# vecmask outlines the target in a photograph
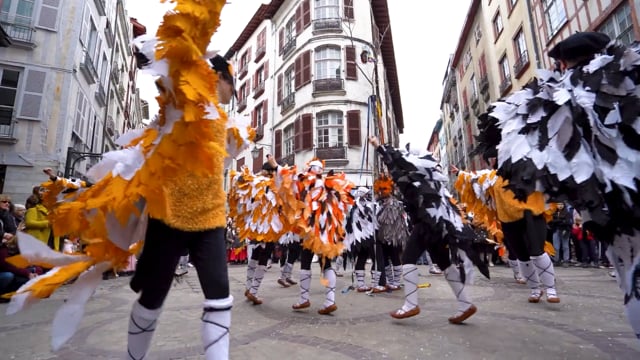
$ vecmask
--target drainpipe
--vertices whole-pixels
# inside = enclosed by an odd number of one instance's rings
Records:
[[[527,12],[529,19],[529,23],[534,51],[535,58],[536,68],[541,68],[541,57],[539,51],[537,34],[535,30],[535,26],[534,23],[535,17],[533,12],[529,0],[524,2],[527,7]]]
[[[108,72],[106,94],[106,102],[103,121],[103,128],[102,135],[103,139],[101,152],[106,152],[106,144],[107,136],[106,127],[108,119],[109,108],[110,102],[111,78],[111,73],[113,70],[113,65],[115,54],[115,49],[117,44],[118,38],[118,31],[119,9],[122,5],[122,0],[116,0],[116,13],[114,22],[113,35],[113,43],[110,56],[109,66],[110,68]]]

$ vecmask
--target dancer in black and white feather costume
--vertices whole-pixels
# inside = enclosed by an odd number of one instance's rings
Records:
[[[381,146],[376,137],[372,136],[369,140],[386,164],[395,183],[401,193],[413,226],[403,257],[403,269],[405,301],[402,307],[390,314],[393,318],[402,319],[420,314],[417,289],[418,277],[416,262],[424,251],[428,250],[433,260],[444,270],[445,278],[451,287],[457,299],[458,309],[454,316],[449,318],[450,323],[459,324],[474,314],[477,309],[472,303],[466,285],[473,280],[472,269],[475,264],[485,276],[489,277],[488,268],[471,249],[472,238],[463,238],[464,223],[445,186],[448,178],[437,169],[438,164],[432,156],[403,152],[388,145]]]
[[[625,295],[624,299],[627,316],[636,335],[640,338],[640,160],[640,49],[637,44],[627,48],[599,33],[576,33],[557,45],[548,54],[562,64],[564,72],[541,71],[539,79],[498,103],[480,125],[482,147],[489,149],[498,142],[498,173],[510,181],[509,187],[521,200],[535,190],[543,191],[554,201],[568,200],[581,212],[598,238],[611,244],[607,253],[618,273],[619,284]]]
[[[355,287],[358,292],[365,292],[370,291],[373,286],[377,285],[376,274],[372,267],[372,286],[370,287],[365,284],[365,270],[366,262],[369,257],[374,258],[374,234],[377,227],[375,212],[375,204],[372,199],[371,192],[366,187],[359,187],[352,192],[354,197],[354,204],[350,209],[345,228],[346,234],[344,242],[345,250],[348,251],[355,260],[354,269],[355,283]],[[377,280],[380,276],[380,272],[377,272]]]

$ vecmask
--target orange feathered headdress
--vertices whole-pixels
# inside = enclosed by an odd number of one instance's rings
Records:
[[[390,196],[393,190],[394,186],[393,180],[387,176],[383,174],[382,174],[375,180],[374,185],[374,192],[382,196]]]

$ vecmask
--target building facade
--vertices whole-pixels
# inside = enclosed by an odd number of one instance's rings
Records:
[[[611,37],[619,40],[627,45],[640,38],[640,0],[586,0],[582,1],[570,0],[531,0],[532,12],[532,23],[540,40],[540,46],[542,57],[541,65],[545,68],[553,68],[554,62],[545,54],[556,44],[575,32],[582,31],[596,31],[605,33]]]
[[[111,140],[126,128],[125,110],[139,101],[133,88],[127,92],[135,78],[135,66],[131,66],[132,56],[129,44],[132,37],[132,27],[121,0],[64,1],[58,0],[3,0],[0,12],[0,22],[11,39],[12,45],[2,50],[0,61],[1,96],[0,111],[0,192],[11,194],[20,203],[31,193],[32,186],[43,182],[42,168],[48,167],[77,176],[84,174],[89,166],[96,162],[104,148],[113,148]]]
[[[235,165],[238,169],[247,164],[255,173],[259,171],[268,154],[273,154],[280,163],[302,167],[315,156],[326,161],[327,168],[345,172],[356,184],[371,185],[377,158],[368,145],[366,135],[378,134],[386,141],[397,145],[404,125],[393,50],[393,44],[386,1],[345,0],[299,1],[273,1],[260,7],[231,49],[235,51],[237,100],[235,115],[250,118],[253,127],[257,129],[256,147],[237,158]]]

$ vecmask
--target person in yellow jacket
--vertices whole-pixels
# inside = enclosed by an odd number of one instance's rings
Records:
[[[52,234],[51,225],[48,218],[49,214],[49,210],[42,204],[39,197],[35,195],[31,195],[27,200],[25,206],[27,208],[24,221],[25,227],[24,232],[25,232],[41,241],[45,244],[49,245],[49,240]],[[59,238],[55,237],[53,243],[53,247],[56,251],[60,250]]]
[[[549,303],[559,303],[560,299],[557,294],[554,267],[550,257],[545,251],[545,247],[547,227],[545,217],[549,209],[542,192],[534,192],[523,202],[516,199],[514,193],[506,188],[508,181],[497,175],[494,170],[492,177],[493,184],[488,187],[488,192],[493,200],[497,219],[501,224],[505,245],[510,253],[514,252],[519,260],[521,273],[531,290],[528,301],[532,303],[538,303],[545,292]],[[450,170],[460,178],[466,173],[452,165]],[[496,158],[489,158],[489,163],[495,163]]]

